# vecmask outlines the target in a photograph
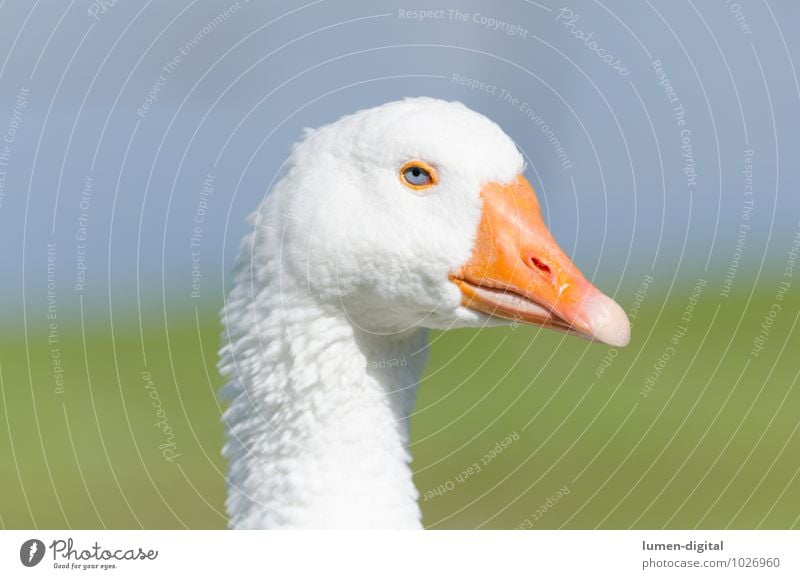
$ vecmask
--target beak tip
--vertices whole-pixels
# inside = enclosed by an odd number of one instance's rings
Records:
[[[623,347],[629,345],[631,333],[630,322],[624,310],[612,299],[599,292],[587,300],[584,305],[584,313],[590,324],[593,339],[614,347]]]

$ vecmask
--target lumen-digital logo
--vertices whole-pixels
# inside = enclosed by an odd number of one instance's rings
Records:
[[[29,539],[23,543],[20,549],[20,560],[23,565],[27,567],[33,567],[40,563],[44,556],[46,549],[44,544],[41,540],[35,539]]]

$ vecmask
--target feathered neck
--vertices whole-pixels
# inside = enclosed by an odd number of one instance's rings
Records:
[[[223,452],[229,463],[227,506],[231,528],[419,528],[421,518],[409,463],[408,420],[426,359],[427,331],[417,329],[390,335],[371,334],[357,328],[338,307],[318,303],[308,291],[281,274],[278,256],[260,256],[251,249],[268,241],[255,234],[244,243],[242,261],[223,313],[223,348],[220,369],[229,380],[221,394],[231,404],[224,415],[228,440]]]

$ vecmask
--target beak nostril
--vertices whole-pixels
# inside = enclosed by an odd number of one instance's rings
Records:
[[[551,269],[546,263],[539,259],[535,257],[530,257],[530,261],[534,267],[538,269],[543,273],[549,275],[551,274]]]

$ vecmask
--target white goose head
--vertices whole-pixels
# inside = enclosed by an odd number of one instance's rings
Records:
[[[225,391],[232,404],[226,413],[229,441],[224,452],[230,461],[228,509],[235,527],[412,526],[420,524],[405,444],[414,390],[424,365],[423,355],[393,371],[376,371],[369,360],[413,357],[424,340],[424,328],[447,328],[523,321],[618,346],[628,344],[630,324],[620,307],[588,282],[560,249],[543,222],[537,197],[523,176],[524,160],[511,139],[493,122],[461,104],[414,97],[356,113],[312,132],[294,149],[287,172],[256,213],[254,231],[243,247],[241,267],[222,316],[226,329],[221,369],[230,379]]]
[[[558,246],[544,225],[535,193],[522,175],[525,162],[513,142],[494,122],[458,103],[415,97],[353,114],[310,134],[294,151],[289,179],[293,185],[285,188],[282,248],[290,274],[300,280],[314,296],[341,306],[359,327],[378,332],[396,331],[416,326],[440,328],[480,325],[511,319],[548,326],[620,346],[628,342],[630,326],[622,309],[587,282]]]

